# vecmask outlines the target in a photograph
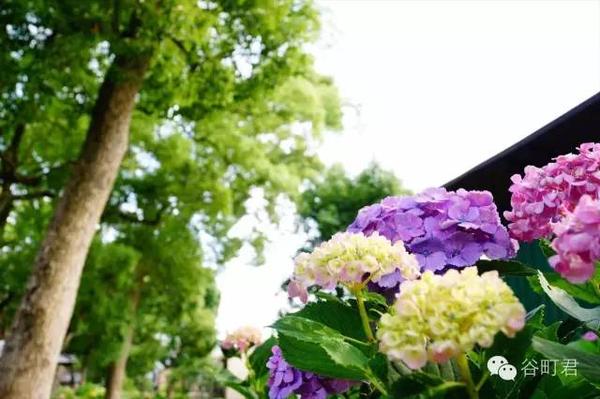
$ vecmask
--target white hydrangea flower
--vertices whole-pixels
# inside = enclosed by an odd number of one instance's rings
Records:
[[[383,315],[380,321],[377,336],[380,341],[380,350],[394,361],[402,361],[410,368],[415,369],[423,367],[428,360],[437,363],[442,363],[455,356],[472,349],[475,344],[484,347],[491,347],[495,335],[501,331],[510,338],[525,325],[525,310],[508,285],[501,279],[496,271],[487,272],[479,276],[476,267],[470,267],[459,271],[452,269],[442,275],[436,275],[431,272],[425,272],[420,280],[408,281],[401,284],[400,291],[390,313]]]
[[[252,326],[243,326],[228,334],[225,339],[221,343],[221,347],[225,349],[234,349],[244,353],[248,349],[253,346],[258,345],[262,342],[262,335],[261,331],[257,328]]]
[[[376,233],[369,236],[359,233],[345,233],[337,233],[328,241],[323,243],[311,253],[302,253],[296,257],[294,275],[288,290],[291,297],[297,296],[306,301],[306,286],[317,285],[326,289],[332,289],[339,284],[349,287],[364,284],[368,281],[378,282],[381,278],[395,272],[399,272],[404,280],[412,280],[419,277],[419,266],[415,257],[407,252],[402,242],[399,241],[393,244],[390,240]]]

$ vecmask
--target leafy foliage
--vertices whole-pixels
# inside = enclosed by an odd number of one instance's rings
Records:
[[[327,170],[323,177],[307,189],[302,195],[302,201],[299,207],[299,213],[307,227],[313,226],[319,231],[315,242],[327,240],[337,232],[345,230],[354,219],[361,208],[391,195],[400,195],[410,193],[402,187],[400,181],[392,172],[384,170],[376,164],[372,164],[355,178],[349,177],[340,165],[336,165]]]
[[[116,61],[151,54],[151,64],[132,116],[130,145],[87,262],[66,347],[78,355],[91,380],[103,381],[105,367],[118,358],[129,330],[134,329],[128,372],[131,377],[142,376],[159,362],[185,375],[214,345],[214,313],[219,300],[214,284],[214,271],[241,248],[242,239],[229,235],[230,228],[249,212],[246,202],[251,198],[264,198],[264,208],[272,219],[276,220],[275,202],[283,196],[298,200],[302,183],[316,177],[321,165],[313,150],[323,131],[338,129],[342,120],[338,94],[331,80],[314,72],[311,58],[304,50],[306,43],[315,38],[319,27],[318,13],[310,1],[251,2],[238,0],[200,2],[190,1],[142,2],[119,0],[113,2],[43,1],[4,1],[0,15],[0,68],[3,72],[0,88],[0,240],[4,247],[0,259],[0,329],[8,326],[22,294],[29,270],[53,206],[82,144],[100,86]],[[260,252],[263,238],[259,230],[243,238]]]
[[[568,294],[586,303],[591,304],[600,305],[600,298],[595,287],[600,287],[600,268],[590,280],[582,284],[571,284],[565,280],[556,272],[547,272],[543,274],[548,284],[562,290]],[[541,294],[544,292],[540,283],[540,278],[536,275],[529,278],[529,283],[535,291]]]
[[[550,286],[543,273],[538,272],[538,276],[540,283],[540,285],[544,291],[557,306],[566,313],[580,321],[585,322],[590,328],[599,329],[600,327],[600,307],[590,309],[581,307],[574,298],[569,295],[562,289]]]
[[[299,317],[318,322],[324,325],[342,333],[345,336],[361,341],[366,341],[366,337],[362,327],[361,321],[356,309],[341,302],[335,301],[323,301],[315,303],[310,303],[301,310],[290,315],[290,316]]]
[[[533,349],[550,359],[577,359],[577,371],[591,382],[600,383],[600,356],[598,353],[594,354],[565,345],[563,345],[537,337],[534,337],[533,342]]]
[[[314,370],[323,375],[333,377],[359,380],[365,377],[367,368],[367,359],[360,349],[347,342],[347,338],[337,331],[317,322],[297,316],[286,316],[276,322],[273,326],[278,332],[280,345],[287,361],[298,368],[308,370]],[[314,352],[315,357],[309,355]]]
[[[361,317],[367,317],[371,327],[376,326],[380,314],[387,311],[386,299],[375,293],[366,293],[368,311],[361,315],[355,300],[342,291],[334,295],[322,292],[316,292],[317,301],[309,303],[302,309],[279,319],[272,327],[277,331],[278,342],[287,361],[297,368],[336,378],[360,378],[363,382],[360,386],[347,392],[343,397],[354,398],[356,394],[365,397],[431,398],[464,398],[469,391],[463,368],[457,359],[438,364],[429,362],[421,370],[410,370],[401,363],[392,363],[377,351],[376,344],[369,341],[361,331]],[[467,363],[478,397],[513,398],[557,398],[561,395],[578,395],[585,398],[598,396],[598,377],[596,373],[600,359],[600,347],[598,343],[572,339],[586,331],[584,322],[588,322],[588,328],[597,329],[588,319],[595,309],[584,309],[564,291],[557,294],[557,288],[549,286],[542,272],[517,261],[480,261],[477,265],[480,272],[495,270],[501,275],[516,278],[529,278],[538,274],[546,295],[575,318],[545,326],[544,321],[544,307],[540,306],[528,313],[526,325],[512,339],[499,332],[490,348],[477,348],[469,352]],[[546,372],[532,376],[525,375],[521,367],[526,361],[543,362],[544,358],[560,363],[566,359],[575,359],[578,374],[567,374],[558,366],[556,372]],[[489,376],[488,362],[492,356],[504,356],[518,370],[515,380],[507,381],[497,375]]]
[[[260,346],[256,347],[252,353],[249,357],[249,362],[252,369],[255,375],[255,378],[263,378],[265,383],[268,370],[266,366],[268,358],[271,356],[272,352],[271,353],[272,347],[276,344],[276,340],[274,337],[270,337],[267,341],[263,342]]]
[[[536,269],[530,267],[520,262],[516,261],[490,260],[479,260],[476,265],[480,273],[495,270],[501,275],[514,276],[532,276],[537,274]]]

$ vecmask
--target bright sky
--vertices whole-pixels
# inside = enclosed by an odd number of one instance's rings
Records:
[[[323,0],[317,2],[323,13],[323,35],[313,50],[319,71],[333,77],[346,104],[343,133],[330,135],[319,152],[326,163],[341,162],[351,173],[357,173],[374,160],[397,174],[408,188],[415,190],[442,184],[526,136],[580,103],[600,90],[600,1],[359,1]],[[266,251],[266,265],[259,267],[249,266],[249,254],[242,253],[217,278],[222,294],[217,326],[221,335],[241,325],[267,326],[274,321],[278,312],[286,303],[285,295],[279,292],[279,286],[292,272],[292,257],[304,239],[293,233],[293,224],[290,215],[282,227],[272,232],[273,239]]]

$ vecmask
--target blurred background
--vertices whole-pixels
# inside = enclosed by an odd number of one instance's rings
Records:
[[[348,1],[336,0],[152,2],[132,1],[63,1],[9,1],[0,6],[0,91],[0,338],[5,339],[28,290],[27,282],[56,205],[63,194],[98,111],[105,81],[126,82],[136,78],[125,73],[113,78],[114,64],[123,69],[130,54],[148,58],[130,115],[129,145],[87,254],[72,317],[63,342],[52,391],[56,398],[219,398],[227,395],[220,377],[224,367],[241,376],[245,366],[239,358],[225,360],[217,342],[240,326],[257,326],[266,340],[276,316],[292,307],[284,288],[295,254],[346,228],[361,207],[385,197],[441,185],[519,140],[600,90],[600,1]]]

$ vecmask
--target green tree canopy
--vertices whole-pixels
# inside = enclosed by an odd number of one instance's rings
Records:
[[[0,326],[5,330],[12,319],[54,207],[72,171],[81,169],[79,150],[95,125],[104,118],[102,103],[111,99],[106,90],[141,80],[136,71],[146,72],[131,115],[130,144],[92,247],[66,346],[80,355],[88,368],[100,378],[101,368],[121,358],[129,327],[134,326],[130,367],[133,376],[144,372],[156,359],[172,365],[206,353],[214,338],[212,330],[216,297],[212,273],[205,267],[209,260],[217,266],[234,254],[242,243],[227,232],[247,212],[246,201],[257,192],[265,197],[269,214],[275,218],[274,201],[280,194],[297,200],[303,182],[317,177],[322,166],[313,150],[324,129],[339,129],[341,116],[338,94],[331,80],[316,73],[304,44],[315,38],[319,27],[318,14],[310,1],[132,1],[5,1],[0,12],[0,133],[0,241],[0,274],[7,283],[0,286]],[[77,287],[78,274],[73,273],[71,287]],[[261,241],[255,235],[247,240],[257,244]],[[140,286],[138,303],[133,299]]]
[[[374,163],[355,177],[350,177],[340,164],[335,165],[327,170],[320,179],[313,183],[302,193],[302,200],[299,206],[299,213],[307,230],[316,229],[317,235],[313,240],[313,244],[326,240],[336,233],[345,230],[354,219],[361,208],[376,202],[390,195],[398,195],[409,194],[409,191],[403,188],[399,179],[391,172],[383,169]]]

